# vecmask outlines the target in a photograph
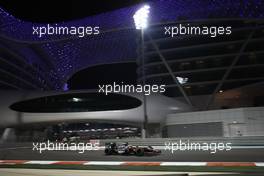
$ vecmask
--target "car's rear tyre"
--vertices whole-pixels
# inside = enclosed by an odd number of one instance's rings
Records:
[[[139,156],[143,156],[144,154],[144,150],[141,148],[140,148],[136,150],[136,155]]]
[[[112,155],[112,150],[107,148],[106,150],[105,148],[105,154],[108,155]]]

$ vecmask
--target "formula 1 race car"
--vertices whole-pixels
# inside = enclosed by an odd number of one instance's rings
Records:
[[[150,156],[157,155],[161,153],[161,151],[153,148],[152,146],[142,147],[129,145],[128,143],[117,144],[113,142],[114,143],[110,142],[112,143],[106,143],[105,146],[105,154],[108,155],[128,155],[145,156],[143,155]]]

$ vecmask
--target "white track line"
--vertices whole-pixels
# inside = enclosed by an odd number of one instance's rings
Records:
[[[108,161],[89,161],[91,162],[87,162],[82,165],[121,165],[125,163],[126,162],[122,162]]]
[[[207,162],[161,162],[160,166],[206,166],[207,164]]]

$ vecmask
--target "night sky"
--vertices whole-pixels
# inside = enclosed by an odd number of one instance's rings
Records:
[[[112,64],[100,65],[85,69],[78,72],[70,79],[69,79],[68,83],[69,89],[73,90],[84,89],[98,89],[98,85],[107,84],[113,84],[113,82],[120,83],[122,82],[126,84],[136,84],[137,75],[136,71],[137,67],[136,63],[121,63],[117,64]]]
[[[121,8],[137,4],[143,2],[143,0],[93,0],[95,1],[87,0],[38,0],[34,1],[24,0],[2,0],[0,3],[0,7],[4,8],[8,12],[14,16],[21,19],[26,21],[47,23],[58,22],[73,20],[78,19],[97,14],[110,11]]]

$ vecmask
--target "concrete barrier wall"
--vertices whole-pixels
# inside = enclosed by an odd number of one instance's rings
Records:
[[[106,142],[107,143],[111,142],[122,143],[127,142],[132,145],[145,146],[151,145],[152,146],[164,146],[166,141],[167,142],[171,142],[171,143],[175,142],[179,143],[180,141],[185,142],[201,143],[214,143],[212,142],[219,143],[232,143],[232,146],[264,146],[264,137],[238,137],[234,138],[149,138],[145,139],[137,138],[121,139],[117,139],[97,140],[100,144],[100,146],[104,146]],[[24,147],[32,147],[32,143],[34,142],[4,142],[0,143],[0,148],[10,148],[10,147],[14,148],[19,147],[17,148]],[[91,142],[89,141],[78,141],[81,142]]]
[[[144,145],[149,146],[147,145],[156,146],[162,146],[166,143],[164,142],[175,142],[179,143],[181,139],[182,142],[187,142],[208,143],[216,142],[217,143],[232,143],[233,146],[264,146],[264,137],[240,137],[230,138],[226,137],[214,138],[210,138],[206,137],[204,138],[160,138],[136,139],[118,139],[100,140],[100,145],[103,145],[108,142],[116,142],[118,143],[127,142],[132,145]]]
[[[212,136],[218,128],[210,128],[209,124],[216,123],[221,123],[222,125],[221,136],[226,137],[255,136],[264,136],[264,107],[248,107],[246,108],[227,109],[219,110],[215,110],[203,111],[180,113],[168,114],[165,124],[168,127],[167,134],[168,137],[173,137],[184,136],[189,135],[190,137],[195,136],[204,136],[208,133],[208,136]],[[195,128],[199,124],[205,128],[200,128],[200,131]],[[183,128],[186,130],[179,131],[179,128]]]

